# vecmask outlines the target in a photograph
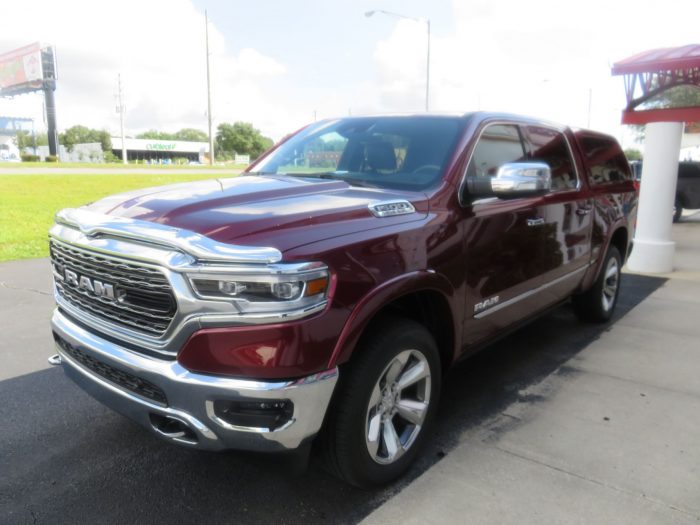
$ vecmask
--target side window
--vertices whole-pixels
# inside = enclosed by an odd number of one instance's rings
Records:
[[[583,135],[579,140],[590,171],[589,183],[593,186],[609,183],[621,182],[632,178],[632,174],[626,158],[619,145],[615,140],[600,136],[587,136]]]
[[[517,125],[502,125],[489,125],[481,135],[473,151],[471,159],[467,169],[467,177],[492,177],[496,175],[499,167],[504,164],[511,162],[525,161],[526,155]]]
[[[578,185],[577,177],[573,161],[564,135],[556,130],[537,126],[524,126],[526,138],[531,148],[530,156],[531,160],[544,162],[550,166],[552,178],[552,191],[558,191],[572,189],[576,189]]]

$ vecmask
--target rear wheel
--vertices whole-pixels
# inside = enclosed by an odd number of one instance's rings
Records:
[[[366,488],[386,484],[398,478],[410,467],[426,437],[427,429],[432,425],[438,401],[441,381],[440,358],[434,339],[422,325],[410,320],[393,318],[385,321],[361,345],[354,360],[341,374],[340,388],[325,431],[325,450],[328,462],[336,474],[353,485]]]
[[[572,301],[576,313],[582,320],[597,322],[606,322],[611,318],[616,305],[619,292],[622,262],[619,250],[611,244],[606,254],[601,272],[593,286],[585,293],[573,296]]]

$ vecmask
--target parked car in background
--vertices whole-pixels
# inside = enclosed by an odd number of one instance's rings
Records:
[[[681,218],[683,209],[700,209],[700,162],[687,161],[679,162],[677,179],[676,194],[674,205],[673,222],[678,222]],[[634,161],[630,163],[634,175],[636,188],[639,190],[641,180],[643,161]]]

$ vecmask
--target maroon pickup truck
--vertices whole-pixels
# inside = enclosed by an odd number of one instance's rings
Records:
[[[240,176],[131,192],[58,213],[49,237],[57,306],[51,322],[58,354],[49,359],[96,398],[171,442],[194,448],[269,451],[306,450],[316,437],[332,470],[352,484],[371,487],[399,477],[416,457],[436,417],[442,377],[454,363],[569,298],[583,319],[606,322],[613,314],[619,290],[620,270],[629,252],[638,201],[629,166],[614,137],[505,114],[471,113],[458,116],[434,115],[352,117],[317,122],[286,138]]]

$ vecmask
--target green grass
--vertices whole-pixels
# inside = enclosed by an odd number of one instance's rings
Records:
[[[0,168],[8,168],[20,170],[24,168],[72,168],[95,169],[119,169],[123,170],[134,169],[172,170],[185,169],[215,169],[242,170],[246,168],[246,165],[231,164],[216,164],[212,166],[208,164],[192,165],[187,164],[179,165],[172,164],[168,165],[130,164],[125,165],[121,163],[106,163],[94,164],[96,163],[60,162],[53,163],[47,162],[0,162]]]
[[[0,261],[40,257],[48,256],[47,233],[53,222],[54,213],[63,208],[79,206],[118,192],[166,184],[211,178],[213,174],[192,175],[172,173],[101,175],[91,174],[69,175],[0,175]]]

